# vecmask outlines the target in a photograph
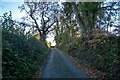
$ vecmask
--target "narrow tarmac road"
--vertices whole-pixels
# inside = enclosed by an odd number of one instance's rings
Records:
[[[49,60],[45,68],[44,67],[43,75],[42,73],[41,78],[89,78],[91,77],[84,72],[79,69],[68,56],[66,56],[63,52],[56,48],[52,48],[51,54],[49,58]]]

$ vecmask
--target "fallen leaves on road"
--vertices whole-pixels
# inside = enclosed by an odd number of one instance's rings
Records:
[[[78,67],[89,75],[91,76],[91,78],[99,80],[105,79],[106,80],[108,78],[106,73],[98,71],[98,70],[93,68],[93,67],[90,66],[90,64],[86,64],[82,61],[81,61],[75,57],[71,56],[69,56],[75,63]]]

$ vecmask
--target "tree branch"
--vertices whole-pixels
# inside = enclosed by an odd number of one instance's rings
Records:
[[[41,31],[37,22],[35,18],[31,15],[30,16],[34,21],[36,25],[35,27],[37,28],[40,35],[41,35]]]
[[[56,27],[55,27],[52,29],[47,31],[46,34],[47,34],[51,31],[55,30]]]
[[[76,5],[74,1],[72,4],[75,12],[76,14],[76,16],[78,23],[81,27],[82,29],[85,25],[85,24],[81,16],[80,17],[80,13],[79,13]]]

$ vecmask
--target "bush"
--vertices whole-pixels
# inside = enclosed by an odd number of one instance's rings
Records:
[[[41,41],[36,39],[32,36],[28,38],[26,34],[25,36],[24,33],[20,32],[20,30],[16,28],[19,27],[15,25],[9,26],[8,27],[7,22],[6,21],[4,22],[1,23],[3,23],[2,26],[3,27],[2,30],[2,52],[3,50],[2,59],[2,70],[3,68],[2,72],[3,78],[31,78],[40,67],[43,62],[46,58],[48,54],[50,51],[50,49]],[[4,21],[5,19],[2,20]],[[7,21],[9,21],[8,19]],[[7,17],[6,18],[7,20]]]
[[[119,74],[120,72],[118,67],[119,61],[118,53],[120,52],[118,44],[119,46],[120,44],[120,42],[119,37],[115,36],[109,36],[109,37],[103,40],[101,39],[97,41],[99,42],[95,42],[93,45],[93,43],[86,46],[87,45],[83,45],[80,50],[81,50],[79,55],[78,58],[82,60],[86,60],[85,61],[90,63],[92,66],[101,71],[104,72],[108,73],[110,76],[116,78],[116,79],[119,78],[120,75]],[[91,45],[95,46],[96,47],[92,47],[91,49]],[[83,42],[82,44],[84,44]],[[83,49],[84,47],[84,51]]]

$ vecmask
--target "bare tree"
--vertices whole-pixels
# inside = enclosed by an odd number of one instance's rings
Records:
[[[22,10],[20,11],[25,11],[27,15],[25,19],[30,23],[28,24],[35,23],[31,26],[34,27],[38,31],[41,38],[45,41],[46,37],[47,34],[51,31],[55,29],[55,26],[57,21],[58,7],[59,6],[58,3],[46,2],[25,2],[22,6],[18,7]]]

